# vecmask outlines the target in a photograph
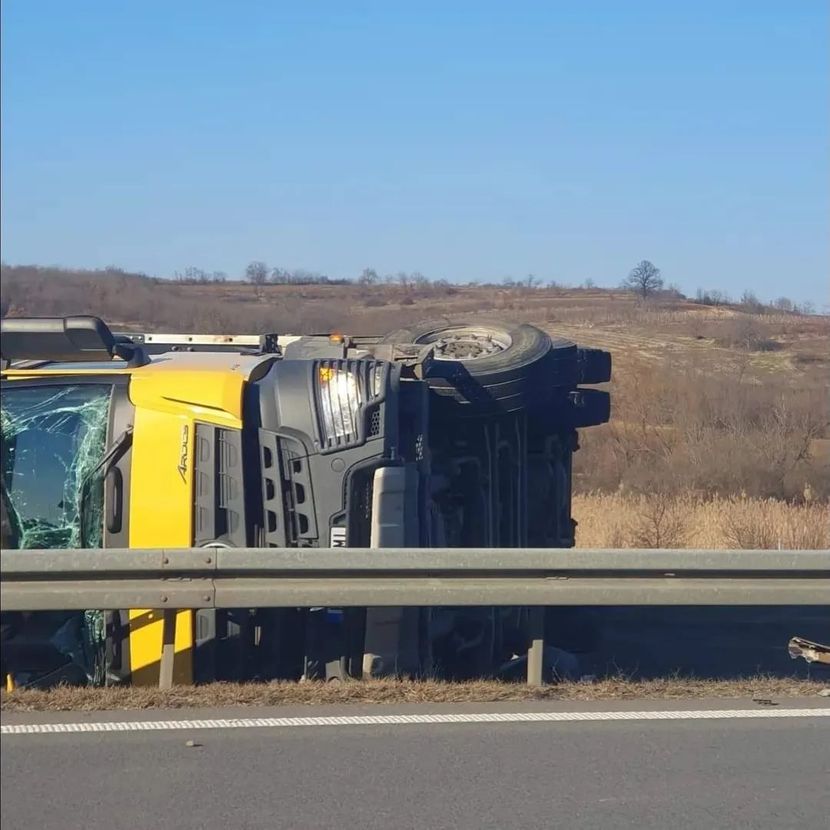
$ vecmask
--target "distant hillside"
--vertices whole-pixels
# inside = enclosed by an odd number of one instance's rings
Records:
[[[627,293],[595,289],[530,288],[526,284],[458,286],[443,281],[431,283],[419,275],[401,275],[393,281],[368,284],[308,276],[308,282],[287,284],[213,280],[163,280],[117,270],[83,271],[27,266],[2,266],[2,309],[5,316],[94,313],[112,324],[150,330],[171,330],[212,332],[235,331],[288,331],[302,333],[346,328],[364,333],[379,332],[428,317],[453,316],[486,312],[509,317],[513,311],[543,322],[557,309],[577,320],[583,311],[611,301],[620,310],[634,305],[634,298]]]
[[[422,319],[468,319],[483,316],[530,322],[582,344],[611,350],[614,360],[612,424],[584,432],[576,463],[577,485],[583,491],[681,492],[691,490],[698,494],[742,494],[803,500],[830,496],[830,318],[772,310],[757,303],[727,304],[716,291],[708,304],[665,293],[644,304],[629,292],[591,288],[532,287],[527,285],[458,286],[404,277],[393,284],[256,284],[228,281],[165,281],[115,270],[75,271],[48,268],[3,266],[1,295],[3,316],[96,314],[114,326],[142,331],[307,333],[337,330],[359,333],[382,333]]]

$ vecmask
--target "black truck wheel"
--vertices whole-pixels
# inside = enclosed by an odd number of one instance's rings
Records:
[[[428,364],[426,379],[434,393],[452,403],[467,407],[470,414],[517,411],[548,400],[556,387],[573,387],[578,381],[577,347],[573,342],[558,338],[553,338],[533,325],[480,322],[472,323],[453,323],[441,322],[420,324],[393,332],[383,338],[385,343],[413,344],[425,347],[433,346],[432,360]]]

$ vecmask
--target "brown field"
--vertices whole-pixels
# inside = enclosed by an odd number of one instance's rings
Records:
[[[574,497],[573,513],[578,522],[577,546],[588,548],[651,547],[721,549],[830,549],[830,506],[827,502],[794,504],[772,499],[752,499],[736,496],[704,498],[686,493],[674,496],[660,495],[627,495],[615,494],[579,494]]]

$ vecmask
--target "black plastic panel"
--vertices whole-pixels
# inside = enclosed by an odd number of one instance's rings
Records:
[[[6,318],[0,321],[0,331],[2,335],[2,357],[7,360],[24,359],[47,360],[106,360],[112,357],[115,340],[110,330],[102,320],[92,315],[60,318]]]
[[[198,546],[214,542],[243,547],[248,544],[245,511],[241,431],[197,423],[195,433],[194,491],[194,544]]]

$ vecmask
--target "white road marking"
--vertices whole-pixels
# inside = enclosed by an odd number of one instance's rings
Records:
[[[14,724],[5,724],[0,727],[0,735],[132,732],[219,729],[306,727],[369,726],[493,723],[520,723],[708,720],[806,718],[830,717],[830,708],[788,708],[720,710],[632,711],[576,712],[452,713],[293,717],[215,718],[175,720],[100,721],[94,722]]]

